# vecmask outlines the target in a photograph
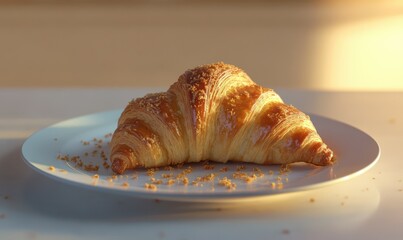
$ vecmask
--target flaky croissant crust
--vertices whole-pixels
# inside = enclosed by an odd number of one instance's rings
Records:
[[[224,163],[230,161],[250,162],[260,164],[284,164],[296,162],[304,162],[322,166],[331,164],[334,160],[333,153],[321,139],[308,116],[294,107],[283,103],[282,99],[271,89],[261,87],[254,83],[246,73],[237,67],[219,62],[214,64],[200,66],[187,71],[165,92],[150,94],[131,101],[124,110],[119,119],[117,128],[112,137],[110,158],[113,171],[120,174],[126,170],[138,167],[154,167],[189,162],[197,162],[208,160]]]

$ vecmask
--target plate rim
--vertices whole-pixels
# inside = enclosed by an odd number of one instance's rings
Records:
[[[92,190],[100,191],[104,193],[114,193],[128,195],[135,197],[161,199],[177,201],[217,202],[220,201],[240,201],[258,198],[265,198],[285,194],[301,192],[323,187],[344,181],[362,174],[377,164],[381,155],[381,148],[378,142],[372,136],[360,129],[347,123],[324,116],[312,113],[305,113],[312,118],[319,120],[321,119],[330,122],[334,122],[349,128],[353,129],[363,135],[374,144],[376,155],[368,164],[362,168],[347,175],[328,180],[301,186],[286,188],[274,191],[261,191],[263,190],[254,191],[251,196],[251,192],[240,191],[222,192],[193,192],[189,193],[173,192],[149,191],[145,190],[141,191],[137,191],[120,188],[108,187],[101,185],[93,185],[73,179],[53,174],[49,171],[45,171],[37,166],[37,164],[28,159],[27,152],[27,148],[32,141],[39,135],[50,129],[58,126],[70,121],[108,114],[114,114],[119,115],[124,109],[117,109],[92,113],[66,119],[40,129],[31,134],[24,142],[21,147],[20,155],[24,162],[34,170],[39,173],[54,180],[76,186]],[[334,165],[322,167],[325,168],[330,168],[338,165],[338,160]],[[102,124],[98,123],[94,126],[102,126]]]

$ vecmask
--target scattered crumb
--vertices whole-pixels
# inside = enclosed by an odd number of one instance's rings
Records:
[[[247,168],[243,165],[238,166],[236,167],[236,171],[241,171],[246,169]]]
[[[155,171],[154,168],[151,168],[147,169],[147,175],[150,176],[154,176],[155,175]]]
[[[244,182],[249,183],[250,183],[256,180],[257,178],[258,177],[254,174],[250,175],[250,176],[245,173],[241,172],[237,172],[233,173],[232,177],[235,179],[243,180]]]
[[[52,140],[57,141],[58,141],[58,138],[55,138]]]
[[[49,166],[48,170],[49,169],[51,171],[55,171],[55,167],[53,166]]]
[[[280,175],[286,174],[291,171],[290,166],[289,164],[284,164],[280,166],[280,170],[279,171]]]
[[[175,184],[176,181],[174,179],[170,179],[167,181],[167,185],[171,185]]]
[[[284,229],[283,231],[282,229],[282,234],[286,235],[290,234],[290,230],[288,229]]]
[[[123,187],[129,187],[130,186],[128,182],[124,182],[120,185]]]
[[[228,171],[228,167],[224,167],[219,170],[221,172],[227,172]]]
[[[215,165],[207,163],[208,164],[204,164],[203,167],[205,170],[214,170],[215,166]]]
[[[152,184],[159,185],[163,183],[164,182],[160,179],[157,179],[152,177],[151,179],[150,177],[150,182],[151,180]]]
[[[144,187],[149,190],[157,191],[155,190],[157,190],[157,186],[153,184],[145,183]]]
[[[164,170],[168,171],[172,171],[174,168],[171,166],[166,166],[165,165]]]
[[[399,192],[402,192],[403,190],[403,189],[398,189]]]
[[[236,188],[236,184],[234,183],[232,183],[232,181],[226,177],[223,177],[225,178],[219,180],[218,183],[219,185],[224,186],[229,190],[235,190]]]
[[[313,198],[311,198],[310,197],[309,202],[314,203],[315,201],[315,199]]]
[[[168,179],[173,177],[173,173],[168,173],[170,174],[162,174],[161,177],[164,178]]]
[[[90,163],[91,164],[85,165],[84,166],[84,170],[89,171],[97,171],[99,170],[99,166],[98,165],[94,165]]]
[[[185,185],[188,185],[189,181],[187,177],[185,177],[182,179],[182,183]]]
[[[91,177],[94,179],[99,179],[99,175],[97,174],[95,174]]]

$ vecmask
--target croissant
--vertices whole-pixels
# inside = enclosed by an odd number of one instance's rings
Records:
[[[334,159],[332,150],[322,141],[309,117],[295,107],[285,104],[279,96],[272,89],[264,88],[254,83],[247,74],[238,67],[220,62],[215,64],[203,65],[187,71],[165,92],[149,94],[131,101],[123,111],[118,121],[118,126],[114,133],[110,144],[111,150],[110,158],[112,169],[115,173],[122,174],[125,170],[140,167],[154,167],[209,160],[224,163],[228,161],[247,162],[261,164],[285,164],[297,162],[305,162],[320,166],[332,164]]]

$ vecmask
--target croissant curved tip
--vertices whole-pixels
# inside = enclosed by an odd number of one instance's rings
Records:
[[[317,165],[322,166],[332,165],[336,160],[336,159],[332,150],[328,148],[327,148],[322,152],[320,160]]]
[[[123,174],[127,167],[127,164],[126,163],[123,159],[117,158],[113,160],[111,168],[112,168],[113,172],[117,173],[118,174]]]

